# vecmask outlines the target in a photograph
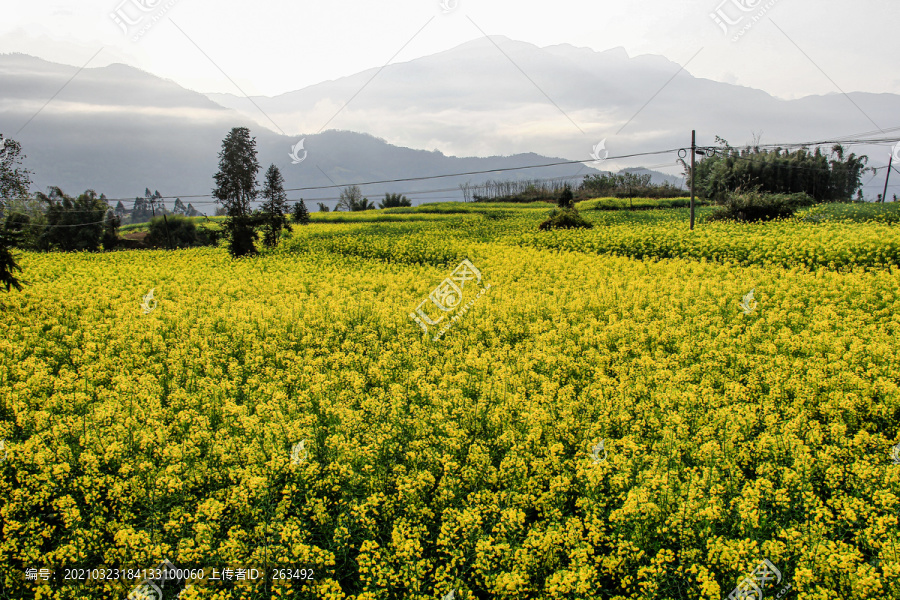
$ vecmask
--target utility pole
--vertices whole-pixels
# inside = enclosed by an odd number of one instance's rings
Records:
[[[691,192],[690,201],[690,230],[693,231],[695,219],[695,167],[696,145],[696,131],[692,129],[691,160],[691,167],[690,174],[691,178],[690,187]]]
[[[164,206],[163,204],[163,213],[164,221],[166,229],[167,237],[169,245],[169,249],[171,250],[173,249],[172,244],[171,238],[169,230],[166,216]]]
[[[889,179],[892,166],[893,152],[890,154],[889,164],[887,168],[887,173],[885,181],[884,190],[882,197],[882,203],[886,203],[887,192]]]

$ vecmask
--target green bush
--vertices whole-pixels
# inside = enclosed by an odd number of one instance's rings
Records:
[[[769,194],[754,190],[755,191],[731,193],[727,194],[725,201],[713,214],[708,217],[706,221],[723,221],[728,220],[740,222],[748,222],[767,221],[775,219],[792,217],[798,208],[812,206],[815,202],[814,198],[804,193],[788,194]]]
[[[169,248],[170,241],[173,248],[187,248],[199,246],[216,246],[222,234],[221,230],[210,229],[203,227],[198,228],[192,220],[183,216],[171,215],[164,217],[154,217],[148,222],[149,232],[145,240],[148,245],[155,247]]]
[[[21,239],[23,230],[26,230],[31,224],[31,218],[26,214],[19,212],[9,212],[6,217],[4,228],[9,232],[18,235],[12,236],[16,238],[15,247],[23,247]]]
[[[383,201],[379,203],[379,209],[405,207],[412,207],[411,202],[407,197],[397,194],[386,193]]]
[[[224,234],[223,230],[221,229],[208,228],[200,225],[197,229],[197,239],[195,245],[198,246],[218,246],[219,242],[222,238]]]
[[[592,224],[581,216],[575,208],[558,208],[551,211],[548,219],[543,222],[539,225],[539,230],[581,228],[593,228]]]

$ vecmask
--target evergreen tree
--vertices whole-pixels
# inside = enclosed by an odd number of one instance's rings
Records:
[[[302,198],[294,204],[292,210],[292,215],[293,221],[301,224],[302,225],[308,225],[310,221],[310,217],[309,212]]]
[[[283,189],[284,181],[279,169],[272,163],[266,172],[264,185],[261,195],[265,200],[261,208],[264,231],[263,241],[266,246],[273,247],[277,245],[282,229],[291,230],[286,214],[287,210],[287,195]]]
[[[126,210],[124,205],[121,200],[119,200],[115,209],[115,214],[117,218],[119,218],[120,223],[124,221],[126,214]]]
[[[319,212],[329,212],[329,210],[330,210],[328,206],[321,202],[320,202],[318,203],[317,203],[319,208]]]
[[[186,215],[186,209],[183,203],[180,198],[176,198],[174,205],[173,212],[176,215]]]
[[[216,186],[213,191],[213,195],[224,203],[227,216],[224,224],[224,228],[229,241],[229,250],[232,257],[256,254],[255,242],[258,236],[256,229],[258,221],[251,213],[250,205],[258,195],[256,177],[260,167],[257,157],[255,138],[251,138],[248,127],[236,127],[229,132],[223,141],[219,157],[219,170],[214,176]]]
[[[198,211],[189,203],[187,207],[185,212],[186,216],[191,217],[201,216],[201,213]]]

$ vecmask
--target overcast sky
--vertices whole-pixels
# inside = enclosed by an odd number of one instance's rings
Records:
[[[103,66],[117,61],[132,65],[196,91],[275,95],[371,68],[433,54],[487,34],[505,36],[543,46],[565,43],[601,51],[621,46],[631,55],[660,54],[682,65],[700,51],[686,68],[692,75],[758,88],[783,98],[851,91],[900,93],[900,51],[896,43],[900,4],[897,0],[663,0],[621,1],[445,0],[447,11],[442,10],[441,0],[365,0],[280,2],[273,0],[111,0],[45,1],[5,0],[0,25],[0,52],[21,52],[72,65]]]

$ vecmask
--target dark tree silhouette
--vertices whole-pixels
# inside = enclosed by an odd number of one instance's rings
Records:
[[[31,185],[30,172],[20,166],[22,161],[25,157],[21,152],[21,145],[14,140],[6,139],[0,133],[0,216],[5,215],[9,199],[27,196]],[[12,274],[17,271],[22,272],[21,268],[16,262],[11,250],[18,239],[20,232],[7,229],[5,225],[0,232],[0,285],[5,286],[8,293],[13,287],[21,292],[23,284]]]
[[[385,193],[385,199],[379,203],[379,209],[398,207],[411,207],[411,202],[407,197],[397,194]]]
[[[294,221],[303,225],[308,225],[310,221],[310,217],[309,212],[302,198],[294,204],[292,210],[292,217]]]
[[[45,250],[78,251],[98,251],[102,242],[104,231],[112,225],[104,222],[109,207],[104,195],[97,196],[95,190],[87,190],[75,198],[68,196],[58,187],[49,187],[49,194],[38,192],[36,195],[39,200],[47,205],[47,227],[40,237],[40,245]]]
[[[265,200],[261,208],[264,232],[263,241],[266,246],[272,247],[277,246],[282,229],[291,230],[286,214],[287,210],[287,195],[284,190],[284,180],[279,170],[275,165],[271,164],[266,173],[264,186],[261,195]]]
[[[574,196],[570,186],[569,187],[568,182],[563,188],[558,199],[557,203],[559,208],[573,208],[574,204]]]

